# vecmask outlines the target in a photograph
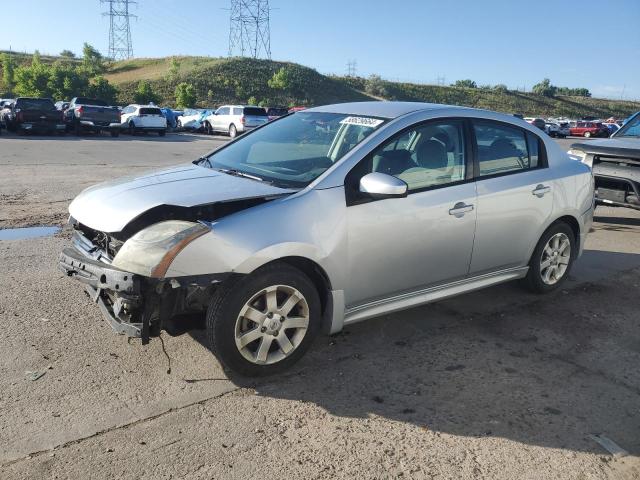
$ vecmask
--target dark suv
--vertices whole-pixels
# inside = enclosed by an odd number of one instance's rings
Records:
[[[612,138],[572,144],[569,153],[578,157],[584,162],[592,166],[596,190],[596,202],[600,204],[628,207],[640,210],[640,111],[626,122],[624,126],[614,134]]]

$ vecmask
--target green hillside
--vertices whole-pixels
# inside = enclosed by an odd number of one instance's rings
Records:
[[[175,85],[180,82],[193,83],[198,97],[197,106],[205,107],[228,103],[245,103],[249,100],[271,105],[317,105],[331,103],[377,99],[432,102],[483,108],[510,113],[520,113],[526,116],[564,116],[577,118],[588,115],[603,117],[613,116],[623,118],[640,109],[640,102],[620,101],[582,97],[557,96],[552,98],[514,91],[499,91],[477,88],[464,88],[383,81],[384,93],[375,97],[366,93],[366,79],[322,75],[313,69],[293,63],[243,58],[174,57],[179,64],[178,74],[169,80],[171,58],[137,59],[120,62],[113,65],[106,77],[120,89],[119,99],[121,103],[131,102],[138,80],[148,80],[165,104],[173,105]],[[285,91],[270,88],[267,81],[283,66],[291,73],[293,86]]]
[[[162,105],[175,106],[175,90],[178,83],[185,82],[193,85],[197,98],[195,107],[209,107],[229,103],[254,103],[273,106],[316,105],[353,101],[384,100],[422,101],[467,106],[532,116],[563,116],[577,118],[589,115],[604,118],[612,116],[624,118],[640,109],[640,102],[620,101],[584,97],[562,96],[547,97],[531,93],[485,88],[472,88],[393,82],[377,79],[373,89],[371,80],[357,77],[326,76],[311,68],[294,63],[244,58],[226,58],[182,56],[161,58],[139,58],[108,64],[104,77],[118,89],[117,100],[119,104],[133,103],[140,80],[148,82]],[[31,64],[31,54],[12,52],[12,57],[16,66]],[[282,82],[270,82],[276,73],[284,70],[286,79]],[[41,63],[51,64],[61,57],[41,56]],[[66,63],[80,63],[81,59],[64,58]]]

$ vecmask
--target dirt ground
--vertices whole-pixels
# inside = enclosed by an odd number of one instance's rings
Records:
[[[53,237],[0,242],[0,382],[0,479],[148,478],[153,479],[269,478],[564,479],[640,479],[640,213],[599,207],[585,254],[576,264],[566,288],[545,297],[528,294],[512,283],[358,324],[333,337],[320,337],[298,366],[282,376],[252,382],[226,374],[207,347],[204,331],[153,340],[147,347],[114,334],[77,283],[65,278],[56,266],[57,254],[68,241],[66,230]],[[85,186],[136,171],[188,161],[213,148],[223,139],[170,135],[163,139],[152,138],[0,138],[0,228],[64,223],[67,202]],[[593,435],[605,436],[628,453],[614,456],[595,441]]]

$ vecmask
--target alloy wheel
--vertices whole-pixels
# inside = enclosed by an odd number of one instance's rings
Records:
[[[261,365],[277,363],[292,354],[301,344],[307,332],[309,325],[309,306],[303,294],[295,288],[284,285],[273,285],[258,292],[247,301],[242,308],[237,318],[235,326],[235,340],[236,346],[244,358],[252,363]]]
[[[560,281],[567,271],[571,257],[571,241],[565,233],[557,233],[549,239],[542,252],[540,263],[540,273],[542,281],[547,285],[553,285]]]

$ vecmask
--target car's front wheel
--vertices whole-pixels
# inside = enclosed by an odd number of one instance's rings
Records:
[[[547,229],[537,244],[529,264],[529,271],[524,281],[529,289],[537,293],[546,293],[556,289],[566,281],[576,253],[575,236],[571,228],[565,222],[558,222]]]
[[[273,264],[262,268],[251,274],[224,284],[216,291],[207,311],[207,333],[212,350],[226,367],[245,376],[261,376],[277,373],[289,367],[299,360],[311,344],[319,329],[321,313],[319,294],[310,279],[301,271],[286,264]]]
[[[236,137],[237,135],[237,129],[235,125],[231,124],[229,128],[229,135],[232,139]]]
[[[591,132],[588,132],[588,131],[584,133],[584,137],[586,138],[590,138],[591,136]]]

